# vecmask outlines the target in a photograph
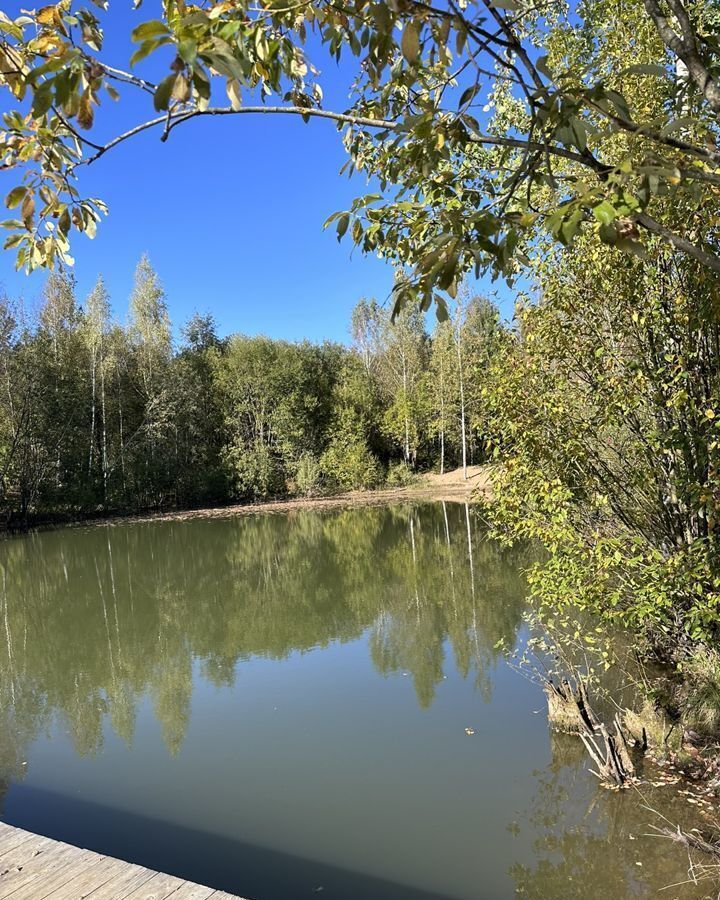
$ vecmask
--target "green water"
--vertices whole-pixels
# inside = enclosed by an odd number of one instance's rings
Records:
[[[422,504],[338,511],[74,528],[11,539],[0,546],[0,817],[14,824],[260,900],[312,897],[402,900],[429,898],[613,898],[654,896],[661,887],[687,879],[687,859],[681,848],[646,835],[651,816],[635,794],[618,795],[599,789],[575,740],[549,735],[542,692],[508,665],[496,645],[522,642],[525,587],[520,570],[529,561],[486,540],[471,510],[456,504]],[[647,797],[674,820],[688,813],[659,789]],[[666,889],[663,898],[712,896],[712,885]]]

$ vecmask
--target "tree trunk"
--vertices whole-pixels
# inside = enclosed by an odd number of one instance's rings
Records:
[[[444,369],[441,358],[440,377],[440,410],[441,414],[440,429],[440,475],[444,475],[445,457],[445,415],[444,392]]]
[[[90,441],[88,459],[88,476],[92,479],[92,473],[95,437],[96,411],[96,353],[94,345],[91,351],[91,420]]]
[[[102,442],[102,469],[103,491],[103,504],[107,507],[107,481],[108,473],[107,450],[106,400],[105,389],[105,372],[104,359],[101,355],[100,382],[101,380],[101,410],[102,424],[101,428]]]
[[[456,347],[458,363],[458,370],[460,401],[461,423],[462,464],[463,468],[463,478],[467,481],[467,450],[466,427],[465,393],[464,388],[464,381],[463,364],[461,348],[461,342],[460,323],[458,323],[458,329],[456,337]]]
[[[410,443],[409,428],[408,405],[407,370],[405,355],[403,353],[402,366],[404,409],[405,438],[404,443],[404,454],[406,465],[410,466]]]
[[[119,438],[120,456],[123,490],[124,494],[126,491],[125,449],[124,444],[123,412],[121,382],[118,372],[118,407],[119,429]]]
[[[581,679],[574,689],[565,678],[558,686],[551,680],[546,681],[545,690],[548,701],[548,718],[551,725],[561,731],[578,734],[596,767],[592,772],[602,780],[613,784],[617,787],[626,787],[635,779],[635,768],[628,740],[619,714],[615,715],[611,728],[598,720],[590,707],[587,691]],[[635,743],[642,750],[646,749],[646,741]]]

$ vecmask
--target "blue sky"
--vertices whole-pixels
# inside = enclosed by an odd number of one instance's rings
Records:
[[[221,335],[236,331],[289,339],[346,340],[351,307],[363,296],[387,299],[392,283],[392,267],[378,259],[361,255],[347,238],[339,245],[333,230],[323,231],[322,224],[330,213],[347,207],[355,195],[367,192],[364,178],[338,175],[347,157],[334,124],[316,120],[306,124],[292,117],[246,116],[213,121],[200,119],[176,128],[166,144],[159,142],[159,132],[149,132],[123,144],[82,172],[82,194],[103,197],[111,210],[93,241],[78,235],[72,247],[79,297],[83,298],[101,272],[110,291],[116,316],[124,320],[135,264],[145,250],[164,283],[173,323],[178,327],[197,310],[215,315]],[[147,1],[138,13],[131,10],[131,0],[115,0],[106,21],[105,61],[125,68],[131,51],[128,35],[134,25],[157,16],[156,4]],[[45,273],[15,273],[13,254],[0,253],[0,287],[31,302],[40,295]],[[346,109],[350,74],[328,59],[323,66],[322,82],[328,109]],[[124,89],[117,112],[124,122],[135,123],[154,116],[150,97]],[[97,120],[97,137],[111,134],[106,98]],[[16,174],[0,173],[0,189],[4,196],[18,181]],[[503,311],[510,314],[512,304],[507,290],[503,291]],[[4,7],[9,15],[19,14],[19,2]],[[154,65],[167,66],[170,58],[160,57]]]

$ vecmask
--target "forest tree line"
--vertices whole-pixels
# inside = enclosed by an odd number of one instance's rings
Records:
[[[25,524],[36,518],[258,500],[405,483],[416,471],[474,463],[483,457],[481,398],[482,374],[502,331],[497,310],[487,299],[467,293],[456,303],[453,318],[428,333],[421,310],[407,310],[392,323],[389,311],[374,301],[361,300],[351,314],[351,344],[294,342],[235,334],[221,339],[211,316],[195,314],[174,342],[166,295],[147,257],[137,265],[126,326],[113,321],[110,297],[101,277],[86,298],[78,298],[72,276],[63,270],[49,275],[38,312],[32,315],[6,298],[0,302],[0,504],[5,525]]]

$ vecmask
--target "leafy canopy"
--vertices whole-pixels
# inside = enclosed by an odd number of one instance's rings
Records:
[[[5,202],[14,217],[3,223],[19,267],[30,269],[70,261],[70,238],[76,230],[92,237],[106,208],[101,199],[82,195],[82,168],[146,129],[156,129],[165,141],[175,128],[197,117],[269,113],[331,119],[343,130],[349,168],[376,178],[382,191],[358,198],[349,210],[331,216],[340,239],[347,233],[364,251],[379,253],[413,269],[413,278],[397,280],[397,301],[418,295],[427,309],[437,290],[453,293],[467,271],[488,269],[511,279],[524,263],[524,250],[542,228],[565,245],[581,230],[593,231],[600,241],[642,254],[644,234],[653,233],[715,272],[720,272],[715,217],[674,227],[665,212],[713,204],[720,184],[717,116],[720,111],[718,13],[712,5],[678,0],[579,0],[575,2],[511,0],[333,0],[223,0],[198,4],[167,0],[151,19],[140,9],[132,37],[137,48],[123,70],[103,58],[103,18],[107,0],[92,0],[93,6],[62,0],[12,20],[0,11],[0,87],[13,96],[0,133],[0,166],[19,175]],[[130,91],[147,93],[148,118],[104,141],[95,138],[100,102]],[[319,63],[349,55],[357,61],[349,109],[325,110]],[[619,68],[611,47],[617,34],[638,47]],[[102,109],[103,133],[122,117],[112,103]],[[142,75],[148,60],[165,72],[157,83]]]

